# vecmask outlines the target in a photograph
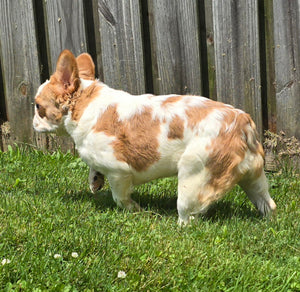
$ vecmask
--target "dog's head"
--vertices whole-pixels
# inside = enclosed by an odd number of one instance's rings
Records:
[[[52,132],[58,130],[62,124],[63,118],[68,112],[70,106],[80,90],[81,84],[80,78],[92,80],[95,78],[95,67],[91,57],[87,54],[82,54],[76,58],[70,51],[64,50],[60,55],[58,59],[55,73],[44,83],[38,89],[35,99],[35,113],[33,121],[33,126],[36,131],[41,132]]]

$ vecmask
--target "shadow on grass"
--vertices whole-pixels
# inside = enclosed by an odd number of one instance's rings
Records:
[[[112,198],[111,192],[109,191],[103,190],[105,191],[99,191],[95,194],[92,193],[88,191],[71,191],[68,193],[64,195],[63,199],[66,201],[70,201],[70,200],[78,202],[87,202],[91,203],[95,206],[97,210],[103,211],[108,209],[112,210],[116,208],[116,205]]]
[[[242,203],[244,204],[237,204],[233,202],[222,200],[212,205],[205,215],[202,216],[204,220],[206,219],[214,222],[215,221],[230,219],[234,217],[240,219],[245,219],[253,221],[258,219],[260,217],[259,213],[255,210],[251,209],[248,204]]]
[[[206,214],[200,216],[201,220],[213,221],[212,222],[234,218],[251,220],[257,220],[260,216],[257,211],[250,207],[250,204],[245,202],[241,204],[223,199],[211,205]],[[176,207],[177,197],[173,196],[165,196],[161,197],[149,195],[141,195],[136,192],[132,193],[132,199],[139,203],[144,210],[148,212],[152,212],[159,215],[169,217],[177,216],[177,205]],[[64,200],[69,200],[87,202],[94,204],[95,208],[100,211],[113,210],[117,207],[112,198],[111,191],[109,190],[105,190],[103,191],[98,191],[95,195],[88,191],[72,192],[64,196]]]

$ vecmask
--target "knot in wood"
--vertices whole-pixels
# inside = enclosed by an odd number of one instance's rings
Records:
[[[20,83],[19,87],[19,91],[22,95],[23,96],[25,97],[28,96],[28,83],[27,85],[24,81]]]

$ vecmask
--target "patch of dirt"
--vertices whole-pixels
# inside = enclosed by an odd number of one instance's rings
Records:
[[[7,150],[7,146],[11,144],[11,128],[9,122],[5,122],[2,124],[0,124],[0,148],[2,151],[6,151]]]
[[[11,136],[10,135],[10,132],[11,130],[9,122],[4,122],[1,126],[1,134],[7,137]]]
[[[285,133],[282,131],[278,134],[273,133],[267,130],[265,133],[264,141],[263,145],[265,150],[266,156],[266,166],[267,170],[275,171],[279,169],[284,165],[290,164],[291,167],[299,168],[300,164],[300,142],[297,138],[293,137],[287,137]]]

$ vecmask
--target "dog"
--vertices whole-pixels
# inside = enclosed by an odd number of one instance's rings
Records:
[[[272,214],[276,209],[276,205],[269,194],[267,181],[264,170],[264,152],[257,135],[256,126],[248,114],[229,105],[199,96],[185,95],[160,95],[156,96],[151,94],[135,95],[111,88],[95,78],[95,66],[89,54],[83,53],[76,58],[70,51],[65,50],[60,53],[54,74],[40,86],[35,97],[35,114],[33,120],[33,128],[39,132],[55,132],[64,127],[73,139],[80,156],[90,168],[89,178],[91,191],[95,192],[103,186],[105,175],[111,188],[113,198],[118,206],[130,210],[141,210],[140,206],[130,197],[133,186],[163,177],[178,176],[178,195],[177,199],[178,221],[180,225],[187,225],[193,215],[205,213],[210,205],[224,196],[234,185],[239,184],[262,215]]]

